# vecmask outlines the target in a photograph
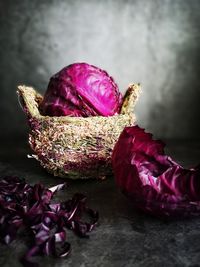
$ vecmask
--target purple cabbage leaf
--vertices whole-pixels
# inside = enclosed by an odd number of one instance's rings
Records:
[[[153,140],[151,134],[145,132],[144,130],[137,126],[126,127],[120,136],[114,148],[112,158],[112,162],[116,183],[124,194],[130,198],[135,207],[154,215],[166,217],[184,217],[200,215],[200,166],[189,169],[185,169],[174,161],[164,153],[164,142]]]

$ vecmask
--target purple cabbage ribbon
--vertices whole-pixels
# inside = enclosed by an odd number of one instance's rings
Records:
[[[88,237],[88,233],[94,228],[98,221],[99,216],[97,212],[87,207],[86,202],[86,197],[80,193],[76,193],[72,198],[62,202],[56,203],[52,203],[52,199],[55,193],[65,187],[65,184],[60,184],[50,188],[45,188],[43,184],[39,184],[31,185],[25,182],[25,180],[17,177],[5,177],[0,179],[0,241],[8,245],[17,237],[17,232],[21,228],[29,232],[32,237],[32,245],[21,260],[24,266],[38,266],[37,262],[32,261],[32,256],[45,255],[49,255],[57,257],[66,257],[70,252],[71,248],[67,240],[66,230],[68,229],[72,230],[75,234],[81,237]],[[89,215],[90,221],[82,221],[82,216],[85,214]]]

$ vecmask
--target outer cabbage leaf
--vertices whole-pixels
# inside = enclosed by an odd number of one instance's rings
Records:
[[[133,202],[136,207],[154,215],[163,216],[181,216],[186,217],[192,215],[200,215],[200,167],[189,169],[185,169],[174,161],[164,153],[164,142],[153,140],[151,134],[147,133],[142,129],[137,126],[132,127],[126,127],[120,136],[118,141],[115,146],[112,157],[112,161],[116,182],[124,194],[128,196]]]

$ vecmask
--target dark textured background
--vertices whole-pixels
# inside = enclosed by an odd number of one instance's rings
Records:
[[[147,1],[141,0],[124,1],[120,0],[96,1],[68,0],[0,0],[0,94],[1,134],[7,135],[11,134],[16,136],[25,134],[26,125],[25,118],[18,105],[16,94],[16,85],[23,83],[34,86],[41,92],[45,91],[50,76],[64,66],[77,61],[85,61],[105,69],[113,76],[123,92],[130,82],[142,82],[143,92],[137,106],[138,123],[160,137],[167,138],[180,138],[184,139],[199,138],[200,122],[200,81],[199,77],[200,71],[200,0],[151,0]]]
[[[167,141],[166,152],[181,164],[186,167],[199,163],[200,155],[200,144],[196,139],[200,137],[199,133],[200,127],[200,63],[200,0],[103,0],[86,1],[82,0],[0,0],[0,178],[5,175],[17,175],[26,179],[31,183],[42,182],[48,187],[64,181],[47,174],[36,161],[27,158],[26,155],[31,153],[27,143],[27,129],[25,117],[18,104],[16,94],[16,86],[23,83],[34,86],[44,93],[50,76],[64,66],[76,61],[84,61],[104,68],[114,77],[123,92],[130,82],[142,82],[143,92],[137,106],[138,123]],[[91,234],[91,238],[86,240],[75,237],[71,233],[67,233],[68,240],[72,245],[72,252],[69,257],[59,260],[49,257],[39,258],[40,266],[47,267],[60,267],[64,266],[85,267],[200,267],[200,220],[164,221],[136,212],[129,201],[121,194],[115,185],[114,177],[102,181],[95,180],[85,181],[67,181],[69,188],[57,194],[58,201],[67,199],[76,192],[83,192],[87,197],[91,207],[98,210],[100,214],[99,226]],[[0,267],[22,267],[18,259],[25,253],[27,246],[23,234],[8,246],[0,244]]]

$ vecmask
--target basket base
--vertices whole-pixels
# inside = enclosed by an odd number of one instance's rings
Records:
[[[95,169],[96,170],[92,170],[83,172],[71,171],[67,172],[60,170],[50,170],[45,168],[47,172],[51,174],[56,177],[58,177],[75,180],[78,179],[86,180],[87,179],[91,179],[104,180],[113,175],[112,169],[107,167],[106,168],[106,169],[100,171]]]

